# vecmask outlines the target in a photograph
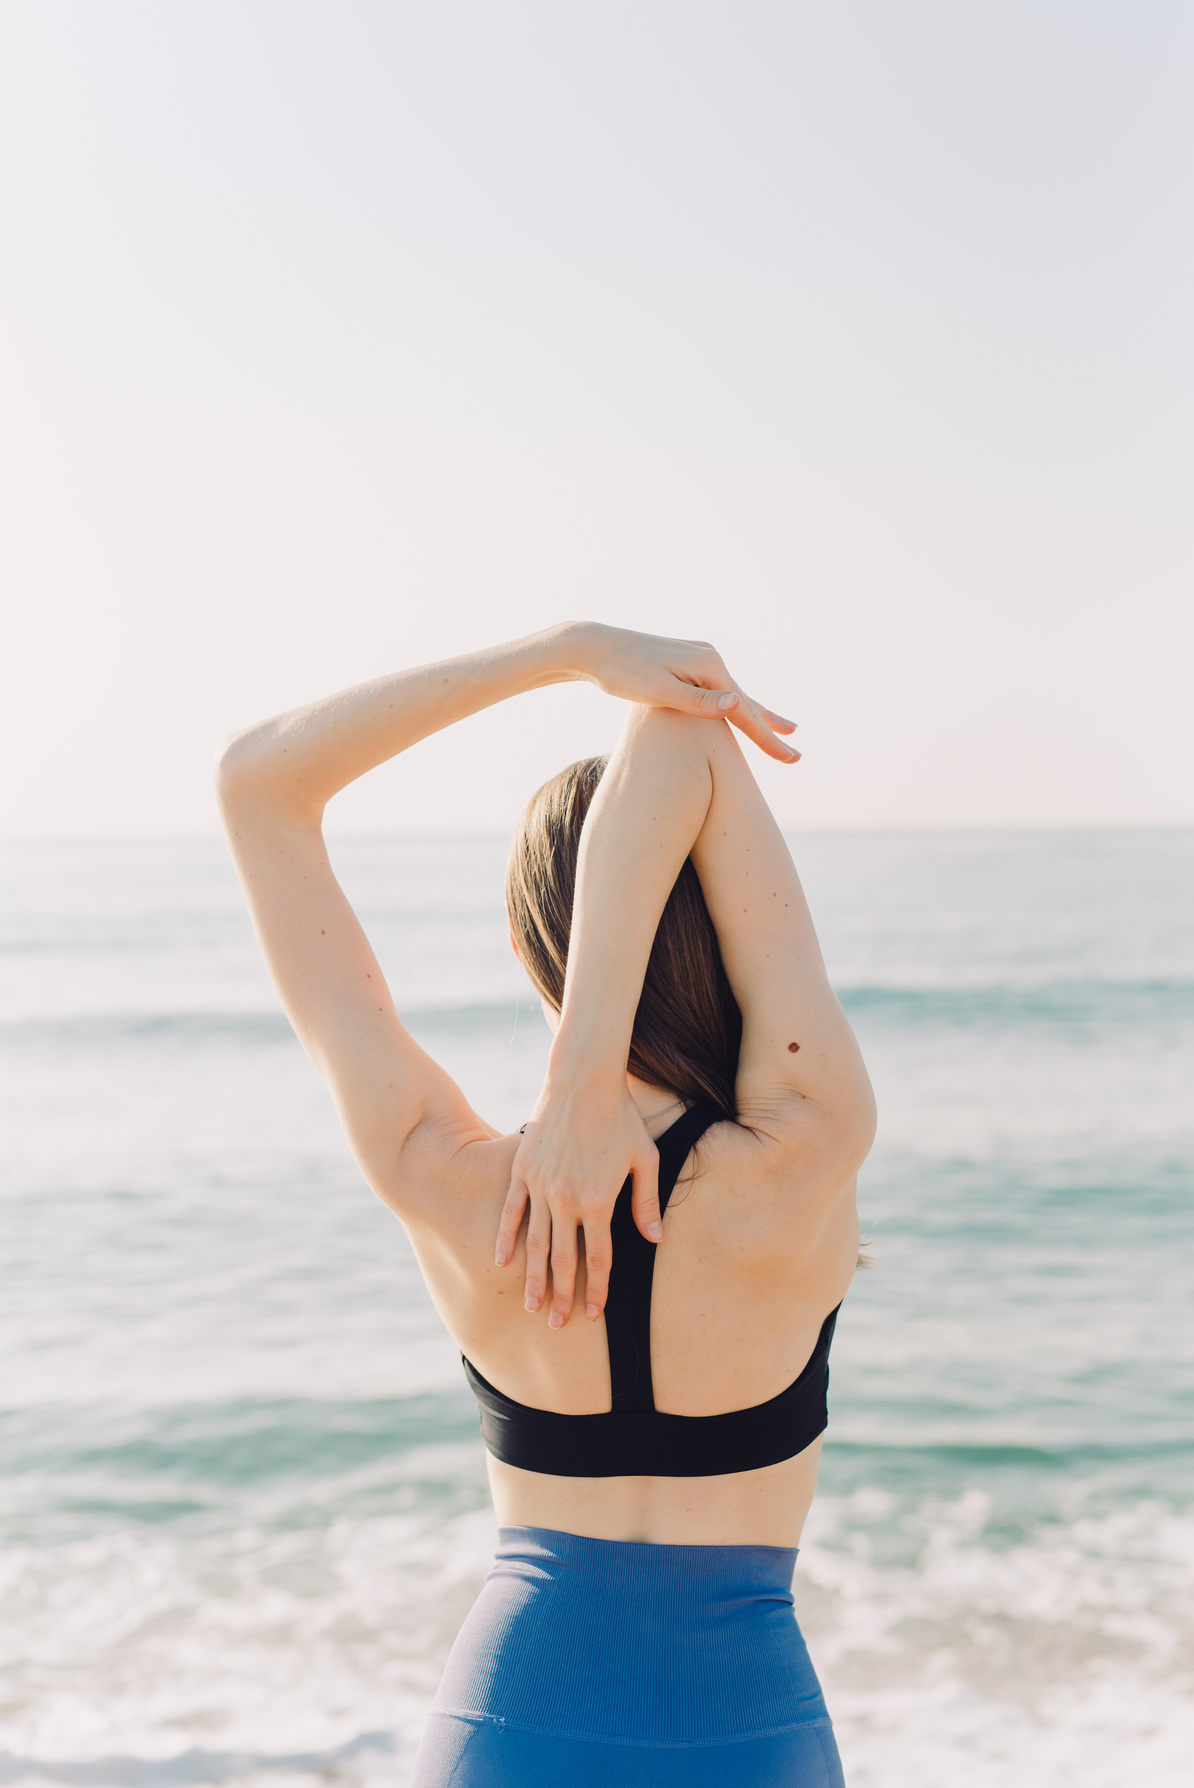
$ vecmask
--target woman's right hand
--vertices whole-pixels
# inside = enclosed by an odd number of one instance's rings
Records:
[[[708,642],[671,639],[595,623],[576,624],[577,674],[615,697],[646,707],[665,707],[703,718],[728,720],[772,758],[785,763],[796,762],[801,755],[775,735],[794,732],[795,724],[761,705],[743,692],[728,672],[719,653]]]
[[[585,1237],[585,1309],[590,1320],[596,1320],[605,1307],[612,1256],[610,1225],[617,1196],[628,1175],[633,1175],[632,1212],[638,1228],[653,1243],[662,1236],[658,1199],[658,1154],[631,1096],[623,1071],[549,1078],[527,1124],[511,1169],[511,1182],[501,1217],[494,1259],[499,1267],[508,1265],[529,1202],[524,1303],[528,1312],[538,1312],[546,1295],[550,1262],[551,1292],[550,1326],[564,1327],[572,1312],[578,1263],[578,1231]]]

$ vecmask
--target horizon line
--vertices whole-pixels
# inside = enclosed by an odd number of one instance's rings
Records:
[[[1194,832],[1194,819],[1180,820],[1025,821],[976,822],[928,821],[901,824],[807,825],[780,824],[784,837],[883,837],[944,836],[1136,834]],[[14,848],[119,845],[175,845],[223,842],[223,834],[215,828],[189,831],[18,833],[0,833],[0,847]],[[328,842],[357,843],[440,843],[509,841],[513,829],[496,828],[424,831],[400,829],[331,830]]]

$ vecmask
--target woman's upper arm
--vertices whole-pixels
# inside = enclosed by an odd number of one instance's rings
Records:
[[[468,1142],[495,1135],[475,1115],[452,1079],[415,1041],[402,1024],[370,943],[331,868],[321,829],[289,825],[248,797],[223,801],[227,832],[258,938],[281,1002],[302,1044],[330,1088],[354,1154],[374,1189],[404,1215],[417,1209],[425,1173],[412,1174],[408,1146],[417,1131],[423,1144],[434,1130],[446,1155]]]
[[[822,1138],[832,1141],[842,1169],[853,1172],[869,1150],[874,1130],[873,1094],[853,1032],[829,983],[816,934],[790,852],[729,728],[721,725],[710,759],[714,787],[707,817],[691,854],[718,936],[726,971],[742,1013],[743,1030],[737,1090],[740,1121],[766,1134],[809,1128],[802,1120],[812,1117]]]

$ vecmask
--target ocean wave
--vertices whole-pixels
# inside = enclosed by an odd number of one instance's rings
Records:
[[[238,1491],[273,1480],[305,1482],[340,1477],[423,1450],[478,1440],[476,1407],[462,1388],[460,1394],[365,1400],[257,1399],[119,1409],[32,1406],[0,1416],[9,1486],[30,1475],[42,1483],[55,1478],[76,1508],[97,1483],[164,1481]],[[177,1512],[189,1512],[184,1501]]]
[[[199,1522],[239,1504],[267,1522],[323,1518],[325,1513],[468,1504],[482,1489],[483,1459],[475,1407],[462,1386],[458,1392],[376,1399],[233,1398],[167,1406],[42,1405],[9,1412],[0,1421],[6,1468],[3,1502],[9,1521],[32,1509],[72,1527],[115,1520],[143,1529]],[[1083,1501],[1092,1508],[1117,1499],[1149,1497],[1175,1508],[1186,1506],[1194,1476],[1194,1439],[1158,1434],[1104,1441],[1081,1437],[1051,1445],[1004,1439],[885,1440],[880,1434],[843,1436],[831,1429],[821,1460],[822,1491],[831,1500],[868,1488],[906,1503],[926,1495],[960,1496],[975,1488],[994,1499],[1002,1534],[1021,1534]]]
[[[30,1017],[0,1023],[0,1050],[51,1049],[89,1050],[126,1042],[152,1041],[156,1046],[226,1044],[241,1047],[269,1046],[295,1041],[292,1026],[281,1011],[258,1010],[198,1009],[187,1011],[124,1011]],[[530,997],[519,1003],[480,1003],[413,1006],[400,1011],[401,1020],[418,1036],[494,1038],[506,1042],[519,1030],[542,1032],[543,1021],[536,1002]]]
[[[1002,1545],[1026,1539],[1040,1523],[1068,1520],[1078,1508],[1101,1513],[1122,1505],[1144,1503],[1178,1513],[1194,1513],[1194,1438],[1152,1436],[1117,1443],[1080,1440],[1052,1447],[1012,1442],[944,1442],[914,1445],[834,1438],[832,1426],[822,1454],[819,1495],[826,1500],[873,1494],[883,1496],[889,1516],[896,1507],[911,1508],[923,1498],[941,1500],[979,1493],[989,1500],[990,1514],[989,1543]],[[891,1524],[884,1543],[905,1549],[910,1529]]]
[[[839,985],[838,994],[846,1011],[869,1027],[997,1029],[1027,1026],[1069,1028],[1097,1023],[1146,1025],[1194,1020],[1194,982],[1183,980],[1112,981],[1078,980],[1018,984],[1010,983],[949,986]],[[0,1024],[0,1049],[38,1047],[95,1048],[123,1041],[187,1045],[222,1042],[244,1047],[276,1045],[294,1038],[289,1023],[280,1011],[215,1009],[120,1011],[28,1017]],[[543,1021],[534,998],[524,1000],[400,1006],[400,1017],[417,1036],[508,1040],[524,1027],[538,1035]]]
[[[838,1456],[876,1465],[897,1461],[929,1465],[958,1465],[989,1469],[1005,1466],[1026,1466],[1050,1472],[1128,1462],[1139,1463],[1181,1457],[1194,1458],[1194,1437],[1177,1440],[1140,1443],[1083,1443],[1052,1447],[1007,1443],[938,1442],[915,1445],[860,1441],[826,1440],[824,1457]]]
[[[1039,983],[920,987],[862,985],[837,989],[843,1005],[852,1016],[904,1025],[950,1028],[998,1028],[1028,1025],[1080,1025],[1097,1021],[1140,1024],[1173,1019],[1194,1019],[1194,981],[1059,980]]]
[[[110,1756],[87,1760],[24,1757],[0,1751],[0,1784],[61,1783],[76,1788],[195,1788],[261,1776],[287,1774],[325,1783],[360,1779],[359,1765],[379,1757],[392,1759],[397,1748],[393,1732],[368,1732],[330,1750],[286,1753],[243,1750],[218,1751],[193,1746],[171,1757]]]

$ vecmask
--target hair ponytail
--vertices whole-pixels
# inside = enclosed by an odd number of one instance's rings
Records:
[[[718,938],[690,859],[685,862],[666,902],[653,942],[634,1023],[627,1067],[632,1074],[689,1102],[710,1103],[724,1119],[736,1117],[735,1085],[742,1028],[741,1015],[723,967]],[[511,845],[505,890],[510,924],[527,971],[544,999],[557,1011],[562,1008],[581,832],[594,794],[609,759],[602,757],[579,760],[544,785],[528,804]]]

